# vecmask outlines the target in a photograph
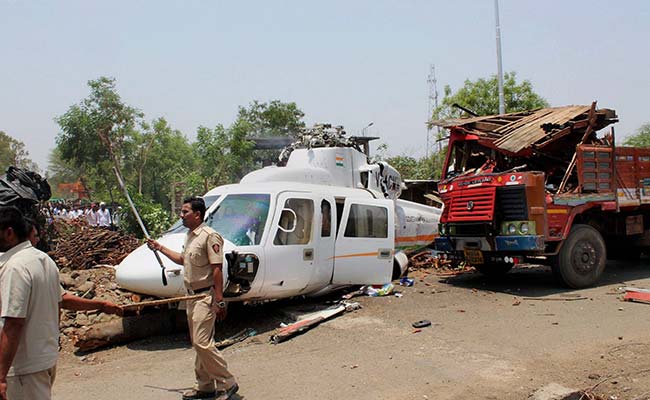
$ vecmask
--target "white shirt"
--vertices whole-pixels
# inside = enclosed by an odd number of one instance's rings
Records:
[[[111,218],[109,210],[107,209],[102,210],[102,209],[97,210],[98,225],[101,226],[110,226],[111,222]]]
[[[16,355],[7,376],[25,375],[48,369],[56,365],[58,354],[59,322],[59,304],[62,300],[63,290],[59,282],[59,271],[53,260],[46,254],[34,248],[28,240],[15,246],[0,257],[0,314],[1,318],[0,329],[4,326],[4,317],[25,318],[25,323],[20,337]]]
[[[97,212],[93,211],[94,210],[89,210],[89,211],[86,215],[86,219],[89,225],[92,226],[97,226],[98,224],[98,217]]]

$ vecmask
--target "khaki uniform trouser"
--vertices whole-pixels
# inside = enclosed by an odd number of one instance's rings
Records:
[[[215,380],[217,390],[224,390],[230,387],[237,382],[234,377],[228,370],[227,364],[222,355],[217,348],[214,338],[216,315],[211,309],[214,293],[212,288],[206,297],[195,300],[189,300],[187,303],[187,316],[191,341],[196,354],[195,363],[196,389],[200,391],[211,391],[215,390]]]
[[[51,400],[51,389],[55,379],[56,371],[56,366],[49,369],[30,374],[13,376],[7,376],[7,392],[8,400]]]

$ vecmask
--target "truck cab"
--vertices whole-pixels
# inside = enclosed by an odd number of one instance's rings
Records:
[[[434,123],[450,130],[448,150],[439,189],[444,206],[435,246],[443,258],[467,262],[485,275],[498,275],[509,271],[514,265],[533,259],[537,263],[550,264],[556,277],[567,286],[577,288],[593,285],[603,272],[608,257],[639,255],[650,247],[650,165],[650,149],[616,147],[612,130],[604,135],[597,132],[617,120],[614,110],[596,109],[595,101],[591,106],[568,106],[501,115],[478,117]]]

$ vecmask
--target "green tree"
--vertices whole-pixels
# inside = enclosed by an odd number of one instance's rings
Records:
[[[162,204],[166,208],[170,205],[171,187],[174,182],[184,182],[186,186],[186,193],[194,195],[204,194],[203,186],[201,182],[200,175],[197,171],[199,167],[198,157],[193,146],[180,131],[172,128],[164,118],[158,118],[151,123],[149,143],[145,142],[148,147],[146,157],[140,164],[142,172],[139,173],[139,181],[142,188],[142,193],[147,195],[156,202]]]
[[[197,133],[197,140],[194,145],[199,159],[199,169],[204,182],[204,191],[211,187],[236,182],[246,173],[252,169],[253,161],[253,142],[246,140],[250,132],[250,125],[245,121],[238,120],[229,130],[218,124],[214,129],[200,126]]]
[[[384,161],[397,169],[403,179],[412,179],[427,180],[436,178],[435,171],[441,168],[438,164],[438,161],[435,157],[435,153],[427,158],[427,157],[416,158],[406,154],[394,156],[389,156],[388,145],[384,143],[378,146],[377,155],[371,159],[373,162],[380,161]]]
[[[465,80],[464,85],[454,93],[449,85],[445,86],[443,99],[441,103],[433,112],[433,119],[457,118],[461,116],[463,112],[452,105],[456,104],[465,107],[479,115],[489,115],[498,114],[498,77],[494,75],[488,79],[482,78],[475,81]],[[531,82],[527,80],[517,84],[515,71],[504,74],[504,96],[506,112],[508,113],[548,107],[548,102],[534,91]]]
[[[286,137],[295,136],[305,125],[303,120],[304,112],[298,108],[295,102],[284,103],[278,100],[274,100],[267,103],[254,101],[247,107],[239,107],[237,118],[233,126],[246,131],[244,137],[250,138],[269,137]],[[254,161],[257,167],[269,165],[276,163],[281,150],[254,150]]]
[[[96,191],[112,194],[117,185],[112,170],[113,165],[121,170],[127,160],[132,160],[134,151],[138,146],[137,131],[143,127],[143,115],[141,111],[124,103],[116,91],[114,78],[100,77],[99,79],[89,81],[90,95],[77,104],[70,107],[66,113],[56,119],[61,129],[56,139],[61,159],[82,170]],[[131,178],[130,174],[124,177],[127,181]]]
[[[294,135],[302,129],[305,125],[302,119],[305,113],[297,107],[296,103],[292,102],[286,103],[276,100],[266,103],[261,103],[255,100],[247,107],[239,107],[237,119],[238,122],[246,122],[247,135],[252,138],[272,136],[290,136]]]
[[[25,147],[24,143],[10,136],[4,132],[0,130],[0,175],[10,166],[15,166],[21,168],[27,169],[32,171],[39,172],[38,167],[29,157],[29,154]]]
[[[636,134],[629,137],[624,141],[624,145],[636,147],[650,147],[650,123],[645,123],[641,127],[637,129]]]

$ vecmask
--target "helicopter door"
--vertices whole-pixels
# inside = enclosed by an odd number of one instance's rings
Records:
[[[315,231],[314,258],[313,272],[309,286],[305,291],[307,292],[327,286],[330,282],[333,273],[334,261],[334,246],[336,234],[336,207],[334,198],[331,196],[325,196],[316,199],[316,221],[318,221]]]
[[[308,286],[313,273],[315,253],[317,242],[314,235],[315,223],[321,219],[316,217],[316,208],[320,206],[320,199],[315,196],[304,193],[284,193],[279,195],[271,232],[270,242],[266,247],[265,254],[268,261],[265,277],[266,295],[273,297],[282,297],[296,295]]]
[[[341,224],[335,245],[335,255],[333,284],[383,284],[391,281],[392,275],[395,232],[394,218],[394,206],[392,200],[375,199],[351,200],[346,199],[342,216]]]

